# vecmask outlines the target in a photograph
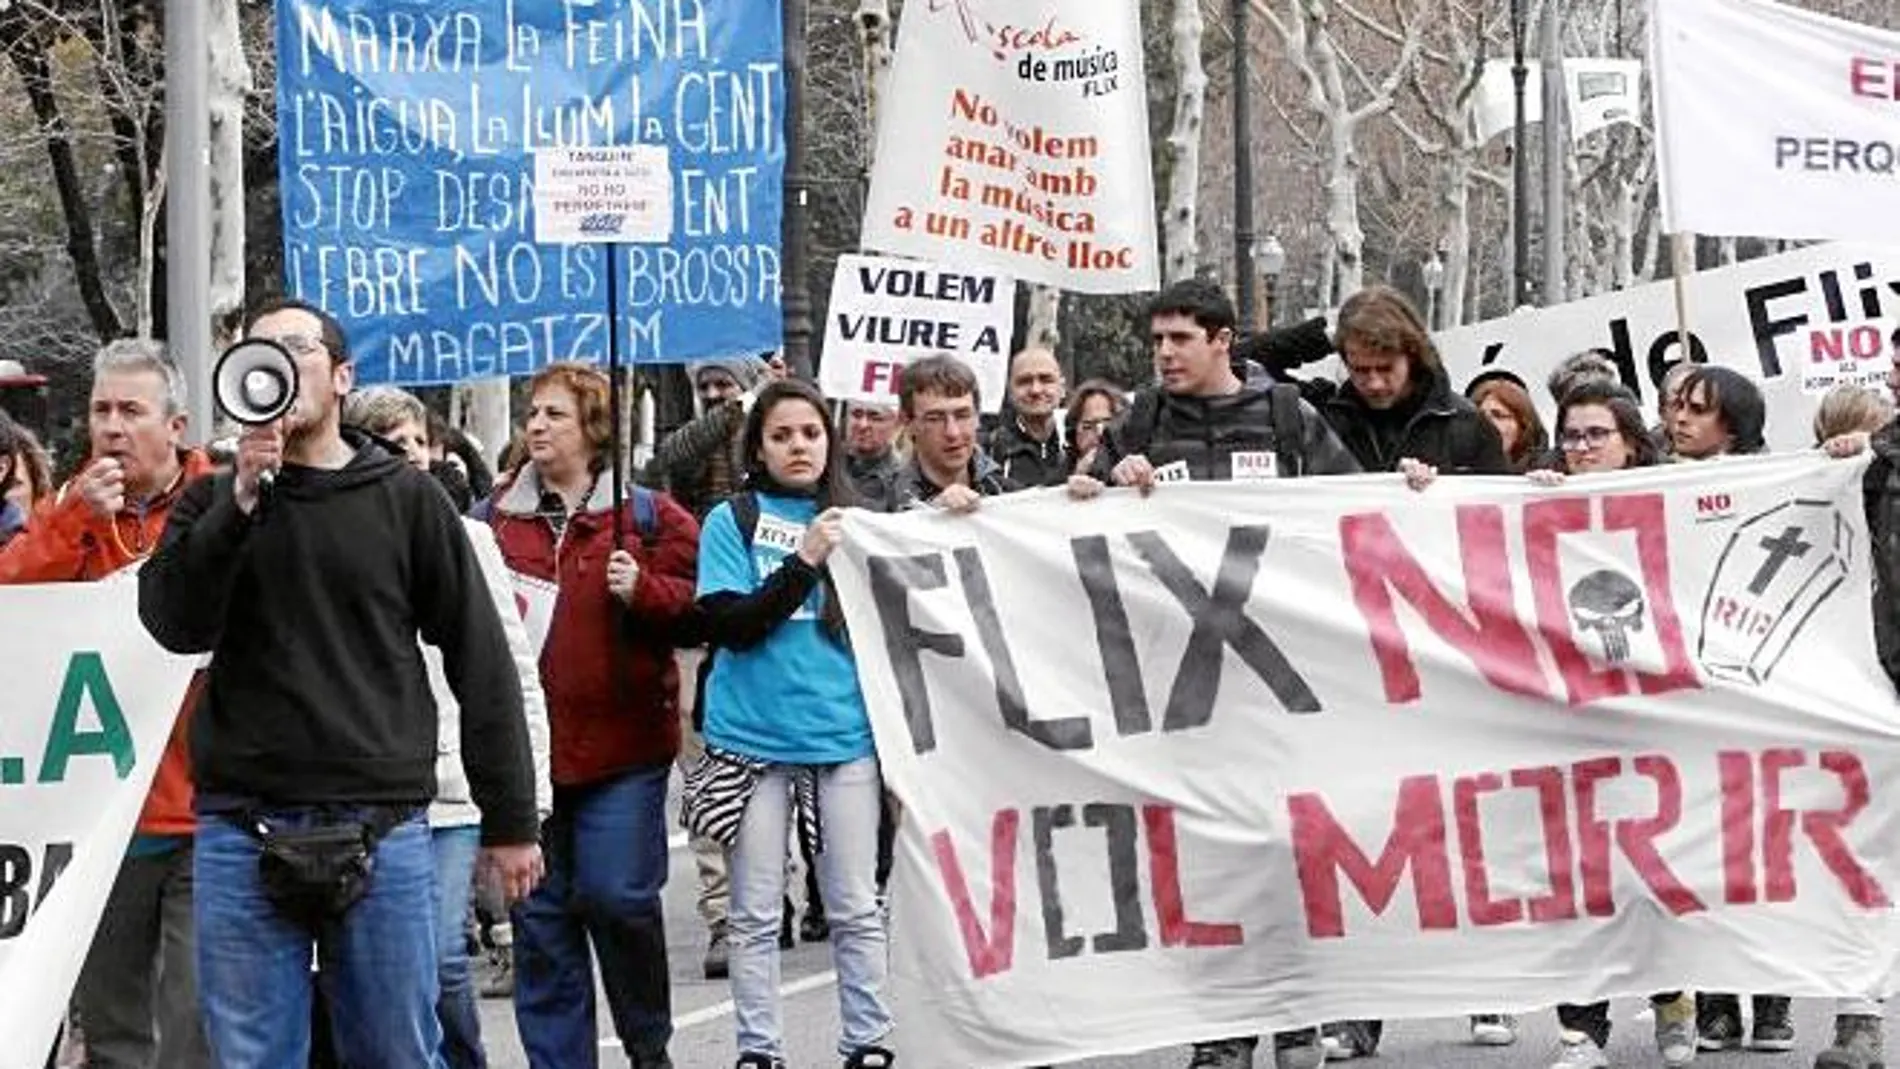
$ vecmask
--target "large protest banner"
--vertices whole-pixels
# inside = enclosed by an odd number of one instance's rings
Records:
[[[1006,392],[1014,319],[1015,283],[1012,279],[914,260],[847,254],[839,258],[827,307],[824,355],[819,384],[829,399],[897,404],[903,368],[916,359],[944,352],[957,357],[976,373],[983,411],[998,412]]]
[[[863,224],[863,248],[951,263],[1081,292],[1122,293],[1156,288],[1159,274],[1144,62],[1138,3],[1133,0],[929,0],[904,7],[895,62],[879,124],[878,143]]]
[[[764,351],[780,345],[780,240],[784,151],[782,37],[778,5],[737,0],[560,0],[544,4],[514,0],[286,0],[278,5],[278,113],[287,288],[341,318],[357,355],[359,382],[421,384],[530,373],[551,360],[603,361],[607,353],[606,252],[598,245],[536,244],[533,215],[534,149],[662,145],[671,157],[673,223],[668,243],[624,247],[619,298],[626,360],[669,362]]]
[[[1894,120],[1900,96],[1900,33],[1764,0],[1657,0],[1650,24],[1650,50],[1657,123],[1657,154],[1663,224],[1667,232],[1900,242],[1900,131]]]
[[[135,582],[119,580],[88,584],[6,587],[0,597],[0,678],[6,685],[0,700],[0,994],[0,1069],[40,1069],[44,1065],[189,680],[194,662],[165,654],[146,634],[138,621]]]
[[[1735,368],[1761,384],[1768,407],[1767,434],[1774,449],[1797,449],[1812,446],[1812,417],[1819,395],[1839,382],[1880,385],[1892,360],[1891,335],[1900,325],[1900,248],[1853,242],[1808,247],[1686,277],[1692,358]],[[1566,357],[1590,347],[1608,350],[1620,367],[1623,379],[1653,411],[1657,384],[1669,365],[1683,358],[1672,282],[1659,282],[1556,306],[1532,309],[1433,336],[1456,388],[1487,367],[1507,368],[1525,379],[1547,422],[1555,417],[1554,405],[1543,387],[1544,378]]]
[[[1519,478],[1446,479],[1419,495],[1390,475],[1244,484],[1180,484],[1080,504],[1053,490],[990,501],[975,515],[852,513],[834,564],[886,777],[904,807],[894,891],[893,977],[908,1047],[929,1066],[1023,1066],[1359,1017],[1415,1017],[1518,1010],[1682,987],[1818,995],[1892,991],[1900,945],[1900,707],[1874,653],[1861,463],[1804,456],[1679,465],[1538,488]]]

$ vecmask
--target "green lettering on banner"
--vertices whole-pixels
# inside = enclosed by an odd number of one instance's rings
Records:
[[[136,765],[135,747],[126,721],[108,677],[100,654],[94,651],[74,653],[69,664],[38,778],[41,784],[63,782],[69,761],[76,756],[108,755],[112,758],[118,779],[125,779]],[[81,731],[78,724],[82,701],[88,694],[99,723],[98,730]]]

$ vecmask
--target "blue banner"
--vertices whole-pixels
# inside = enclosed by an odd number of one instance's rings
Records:
[[[779,248],[784,154],[781,14],[776,0],[279,0],[277,29],[280,168],[287,290],[336,314],[349,335],[360,382],[418,385],[531,373],[551,360],[607,360],[606,245],[538,245],[534,240],[532,151],[542,146],[591,147],[644,143],[668,146],[674,182],[673,238],[668,244],[619,247],[621,352],[626,362],[677,362],[776,349],[781,339]]]

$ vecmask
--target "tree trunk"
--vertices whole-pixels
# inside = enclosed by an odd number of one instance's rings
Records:
[[[867,142],[867,163],[874,159],[881,102],[893,59],[891,32],[892,17],[888,0],[861,0],[855,15],[863,56],[866,110],[865,119],[870,135]]]
[[[66,247],[72,261],[79,292],[95,333],[104,342],[124,335],[124,327],[106,292],[94,241],[91,211],[83,192],[68,126],[53,91],[51,66],[44,37],[21,35],[6,41],[9,56],[21,78],[31,106],[43,133],[67,235]]]
[[[1173,123],[1165,144],[1169,167],[1169,190],[1163,225],[1164,282],[1172,283],[1195,276],[1198,258],[1198,194],[1200,179],[1200,147],[1204,116],[1207,79],[1201,56],[1203,23],[1199,0],[1175,0],[1172,24],[1172,52],[1177,78]]]
[[[1440,243],[1443,254],[1444,272],[1443,289],[1438,303],[1442,329],[1451,329],[1463,324],[1467,290],[1471,273],[1471,214],[1470,209],[1471,155],[1454,148],[1443,166],[1443,186],[1440,197],[1446,220]]]
[[[1037,285],[1030,288],[1025,348],[1042,348],[1055,353],[1060,338],[1059,321],[1062,291],[1055,287]]]
[[[485,458],[494,463],[511,439],[510,380],[504,377],[474,381],[458,388],[464,395],[461,429],[480,440]]]
[[[210,307],[214,322],[242,311],[245,292],[245,205],[243,119],[246,96],[253,88],[252,73],[244,54],[236,0],[210,0],[206,23],[210,61],[210,138],[209,155],[212,217]]]

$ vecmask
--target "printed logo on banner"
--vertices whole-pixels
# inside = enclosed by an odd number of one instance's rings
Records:
[[[1699,524],[1719,521],[1733,518],[1735,511],[1732,495],[1725,492],[1712,492],[1697,495],[1695,503],[1695,522]]]
[[[1601,569],[1589,573],[1570,588],[1568,599],[1572,617],[1579,632],[1595,636],[1601,651],[1599,660],[1610,665],[1620,665],[1630,659],[1630,634],[1645,630],[1645,599],[1642,587],[1622,571]]]
[[[1741,523],[1730,537],[1719,559],[1705,598],[1697,657],[1706,670],[1718,678],[1756,686],[1767,681],[1820,607],[1840,588],[1849,573],[1854,531],[1831,501],[1797,499],[1777,505]]]

